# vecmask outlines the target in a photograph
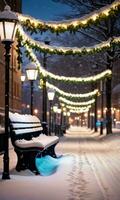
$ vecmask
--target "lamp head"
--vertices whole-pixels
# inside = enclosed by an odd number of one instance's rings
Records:
[[[55,94],[55,90],[53,89],[48,89],[48,97],[49,101],[53,101]]]
[[[21,74],[21,82],[24,82],[26,77],[25,78],[25,74]]]
[[[15,38],[16,31],[18,22],[19,21],[17,15],[13,12],[11,10],[10,6],[6,5],[3,11],[1,12],[0,13],[0,32],[1,40],[4,41],[9,41],[13,42]]]
[[[37,79],[38,72],[38,68],[37,70],[35,63],[31,63],[29,64],[28,64],[26,68],[26,72],[28,80],[32,81]]]
[[[58,108],[58,104],[55,104],[53,107],[53,111],[56,113]]]

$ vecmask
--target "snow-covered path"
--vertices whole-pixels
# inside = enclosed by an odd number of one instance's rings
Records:
[[[0,200],[9,200],[7,199],[16,200],[39,200],[62,200],[60,199],[67,200],[120,200],[120,138],[120,134],[115,134],[103,137],[99,137],[98,134],[95,134],[86,129],[82,128],[83,129],[74,128],[70,129],[66,136],[62,138],[60,144],[57,146],[56,151],[57,152],[64,155],[61,161],[60,166],[55,174],[47,177],[35,176],[27,170],[19,173],[14,170],[15,162],[16,162],[15,157],[13,150],[10,150],[10,155],[11,161],[10,165],[11,169],[11,180],[4,181],[0,179]],[[2,158],[0,156],[0,167],[2,162]]]
[[[72,200],[88,200],[86,199],[93,200],[120,200],[120,187],[119,189],[120,181],[120,158],[119,160],[120,154],[120,134],[115,134],[104,137],[99,137],[98,134],[95,134],[85,129],[78,129],[78,130],[73,127],[68,133],[66,140],[66,142],[64,138],[63,147],[65,148],[65,152],[74,153],[74,162],[72,166],[72,171],[70,175],[69,175],[71,182],[69,186],[69,199]]]

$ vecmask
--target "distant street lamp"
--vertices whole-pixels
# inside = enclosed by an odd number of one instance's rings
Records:
[[[16,30],[18,22],[18,18],[15,13],[12,12],[10,7],[7,4],[3,12],[0,12],[0,34],[1,40],[5,47],[5,84],[5,142],[4,147],[5,150],[3,159],[4,161],[4,167],[2,177],[2,179],[10,179],[9,172],[9,152],[8,148],[9,144],[9,139],[8,141],[9,135],[8,129],[9,123],[9,76],[10,58],[10,52],[11,46],[15,39]]]
[[[52,120],[51,116],[52,118],[52,102],[54,98],[55,94],[55,91],[52,89],[48,89],[48,97],[50,106],[49,107],[49,135],[51,135],[52,125],[51,120]]]
[[[21,81],[22,85],[25,80],[26,76],[23,74],[21,74]]]
[[[43,108],[42,113],[42,118],[43,132],[45,134],[47,134],[47,130],[48,132],[47,127],[47,96],[46,81],[46,77],[43,77],[43,90],[42,105],[42,110]],[[45,70],[47,67],[47,53],[44,53],[43,56],[43,66]],[[48,37],[47,37],[44,42],[47,46],[48,45],[50,44],[50,41]]]
[[[33,86],[34,82],[37,78],[38,73],[38,69],[37,69],[35,64],[34,63],[30,63],[27,67],[26,70],[27,78],[30,82],[31,86],[31,108],[30,106],[31,111],[31,115],[33,115]]]
[[[37,115],[38,113],[38,109],[34,109],[34,114]]]
[[[59,104],[55,104],[53,107],[53,111],[56,113],[57,113],[58,105]]]
[[[28,110],[30,107],[30,105],[28,104],[26,106]]]

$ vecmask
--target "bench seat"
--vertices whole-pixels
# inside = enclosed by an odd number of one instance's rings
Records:
[[[15,145],[21,148],[28,148],[32,147],[32,148],[36,147],[42,149],[40,150],[44,150],[51,146],[59,141],[58,137],[56,136],[47,136],[43,137],[39,136],[40,137],[34,137],[30,140],[27,140],[23,139],[17,140],[15,141]]]
[[[14,147],[14,149],[17,155],[18,161],[17,160],[16,170],[19,171],[26,169],[29,169],[34,172],[37,173],[37,170],[35,164],[35,159],[38,154],[39,154],[40,157],[45,155],[49,155],[53,157],[56,157],[55,151],[55,147],[58,142],[59,142],[59,138],[56,136],[48,136],[42,133],[43,128],[42,127],[41,123],[38,117],[27,114],[23,115],[23,114],[9,112],[10,126],[10,135],[12,143]]]

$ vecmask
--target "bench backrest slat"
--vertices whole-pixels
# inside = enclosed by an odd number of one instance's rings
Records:
[[[42,129],[40,126],[39,128],[25,129],[18,129],[14,130],[15,132],[15,134],[23,134],[28,133],[32,134],[34,132],[41,131]]]
[[[23,123],[25,124],[21,123],[12,123],[14,129],[19,129],[30,128],[41,127],[41,124],[39,123],[32,124],[34,123],[30,124],[32,123],[27,124]]]
[[[26,138],[30,139],[31,138],[35,135],[36,132],[37,135],[41,134],[43,129],[40,121],[36,116],[29,115],[25,114],[26,115],[15,113],[9,112],[10,126],[10,128],[11,138],[13,142],[17,139],[24,138],[22,139]]]
[[[21,122],[25,123],[29,122],[27,123],[33,122],[34,123],[39,122],[40,124],[40,120],[35,116],[29,115],[30,114],[26,115],[28,114],[22,115],[24,114],[13,113],[9,112],[9,116],[11,121],[14,122],[18,122],[23,123]]]

